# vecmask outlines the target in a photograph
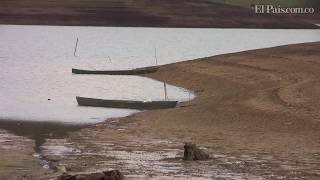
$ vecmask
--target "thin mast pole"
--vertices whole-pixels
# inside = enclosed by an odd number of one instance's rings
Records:
[[[74,57],[76,57],[76,53],[79,39],[78,38],[77,36],[76,44],[74,50]]]
[[[165,97],[165,101],[166,100],[168,99],[167,94],[167,89],[166,82],[164,82],[164,91],[165,95],[164,93]]]
[[[156,65],[158,65],[157,54],[157,50],[158,49],[154,48],[154,54]]]

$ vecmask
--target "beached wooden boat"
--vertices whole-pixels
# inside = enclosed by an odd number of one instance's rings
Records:
[[[176,107],[177,103],[177,101],[142,101],[122,100],[112,100],[100,99],[90,98],[80,97],[76,97],[76,99],[79,105],[82,106],[104,107],[113,108],[119,108],[134,109],[138,109],[142,110],[147,109],[161,109],[172,108]]]
[[[136,75],[152,73],[156,72],[159,68],[159,66],[151,66],[149,67],[137,68],[129,70],[85,70],[72,68],[72,73],[77,74],[92,74],[109,75]]]

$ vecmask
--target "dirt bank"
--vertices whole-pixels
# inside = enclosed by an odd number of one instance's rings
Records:
[[[201,28],[205,27],[226,28],[293,28],[297,29],[312,28],[318,28],[311,19],[319,19],[319,13],[311,15],[292,16],[257,14],[252,9],[217,3],[205,0],[163,0],[159,1],[141,0],[91,0],[89,1],[81,0],[3,0],[0,3],[0,24],[18,24],[41,25],[66,25],[89,26],[107,26],[152,27],[197,27]]]
[[[50,147],[58,146],[60,142],[47,142],[44,153],[47,159],[54,160],[57,164],[66,166],[68,170],[73,172],[115,168],[123,171],[127,176],[140,177],[152,177],[156,179],[162,176],[171,177],[198,177],[202,178],[223,177],[282,179],[301,178],[315,179],[320,177],[320,93],[320,50],[320,42],[315,43],[292,45],[237,53],[206,58],[162,66],[158,72],[148,76],[172,84],[193,90],[198,95],[193,101],[179,104],[176,109],[146,111],[125,118],[117,119],[90,127],[71,134],[67,141],[66,147],[74,150],[64,154],[50,153]],[[207,149],[213,159],[209,161],[198,163],[186,163],[181,160],[183,145],[187,141],[192,141]]]
[[[203,179],[221,178],[226,179],[318,179],[320,175],[320,83],[319,79],[320,73],[320,42],[315,43],[298,44],[210,57],[162,66],[158,72],[148,76],[163,81],[192,90],[196,93],[197,97],[190,102],[182,103],[175,109],[146,111],[124,118],[111,120],[70,133],[68,139],[55,139],[51,138],[40,147],[41,152],[46,160],[50,160],[53,165],[71,172],[88,172],[113,169],[120,169],[128,179],[169,179],[176,178],[184,179],[188,177]],[[1,130],[0,137],[1,142],[0,153],[7,156],[0,156],[0,176],[15,179],[47,179],[58,174],[42,169],[37,159],[32,157],[34,142],[24,138],[14,136]],[[183,142],[192,141],[207,149],[212,159],[202,162],[183,162],[180,158],[183,154]]]

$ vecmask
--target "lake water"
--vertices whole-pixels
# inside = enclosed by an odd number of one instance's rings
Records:
[[[48,121],[80,124],[101,122],[108,118],[126,116],[137,111],[133,110],[86,107],[78,107],[75,96],[81,96],[97,98],[146,100],[160,100],[164,98],[163,83],[148,78],[132,76],[106,76],[84,75],[72,75],[71,68],[98,69],[129,69],[139,67],[156,65],[155,58],[156,55],[158,64],[165,64],[208,56],[268,47],[297,43],[320,41],[320,30],[284,30],[240,29],[177,29],[155,28],[125,28],[103,27],[76,27],[54,26],[18,26],[0,25],[0,97],[1,101],[0,108],[0,119],[26,121]],[[170,100],[186,101],[193,98],[193,94],[185,89],[168,85],[168,95]],[[76,57],[73,56],[75,44],[77,37],[79,41]]]

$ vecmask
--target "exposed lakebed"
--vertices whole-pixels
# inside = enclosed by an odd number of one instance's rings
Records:
[[[0,25],[0,64],[1,68],[0,75],[0,97],[1,101],[0,108],[0,127],[4,128],[19,134],[27,136],[36,140],[36,144],[42,144],[43,138],[52,136],[52,133],[60,136],[71,130],[75,130],[89,124],[98,123],[110,118],[126,116],[139,111],[135,110],[108,108],[78,107],[75,96],[111,99],[151,100],[164,100],[164,89],[163,82],[156,81],[149,78],[136,76],[75,75],[71,73],[71,68],[77,68],[99,70],[108,70],[127,69],[166,64],[203,57],[248,50],[295,43],[309,42],[320,40],[320,30],[274,30],[252,29],[200,29],[168,28],[135,28],[44,26]],[[168,96],[169,100],[188,101],[194,97],[193,93],[183,88],[167,85]],[[77,38],[79,39],[76,56],[73,55]]]
[[[150,28],[111,28],[79,27],[31,26],[0,26],[0,62],[2,69],[0,76],[1,81],[0,90],[1,103],[0,108],[0,127],[21,136],[25,136],[35,140],[35,150],[40,151],[47,156],[60,157],[71,156],[92,157],[87,147],[78,151],[77,146],[60,139],[69,132],[77,130],[87,124],[101,122],[108,118],[125,116],[138,111],[132,110],[83,107],[76,106],[75,95],[99,98],[155,100],[163,99],[163,83],[142,77],[130,76],[117,76],[71,75],[71,67],[90,69],[129,69],[139,67],[155,65],[155,48],[158,64],[165,64],[207,56],[294,43],[317,41],[320,37],[320,32],[316,30],[289,30],[203,29],[172,29]],[[116,159],[114,162],[100,161],[102,168],[109,167],[117,167],[117,163],[127,165],[128,174],[136,174],[141,166],[149,167],[148,163],[166,161],[150,170],[157,175],[164,175],[181,174],[180,169],[174,170],[178,167],[186,165],[178,160],[179,165],[175,165],[175,158],[181,155],[181,150],[177,150],[176,142],[168,151],[162,152],[164,156],[148,159],[150,154],[146,154],[146,159],[141,158],[139,149],[130,154],[131,148],[127,144],[119,149],[110,144],[98,144],[94,152],[100,156],[109,155]],[[180,87],[168,86],[169,99],[181,101],[187,101],[193,97],[189,91]],[[218,177],[215,166],[209,163],[208,167],[212,169],[212,177]],[[73,53],[76,37],[80,40],[75,58]],[[195,170],[194,176],[199,175],[195,164],[189,167]],[[166,158],[173,160],[168,166]],[[218,169],[217,173],[229,174]],[[138,166],[134,167],[139,161],[144,161]],[[230,174],[229,179],[233,178],[236,174]],[[238,179],[246,179],[241,175]],[[155,157],[152,152],[149,157]],[[171,169],[173,173],[166,172]],[[3,137],[7,137],[5,131]],[[108,143],[103,139],[102,143]],[[140,157],[135,159],[135,155]],[[142,143],[134,143],[138,145]]]

